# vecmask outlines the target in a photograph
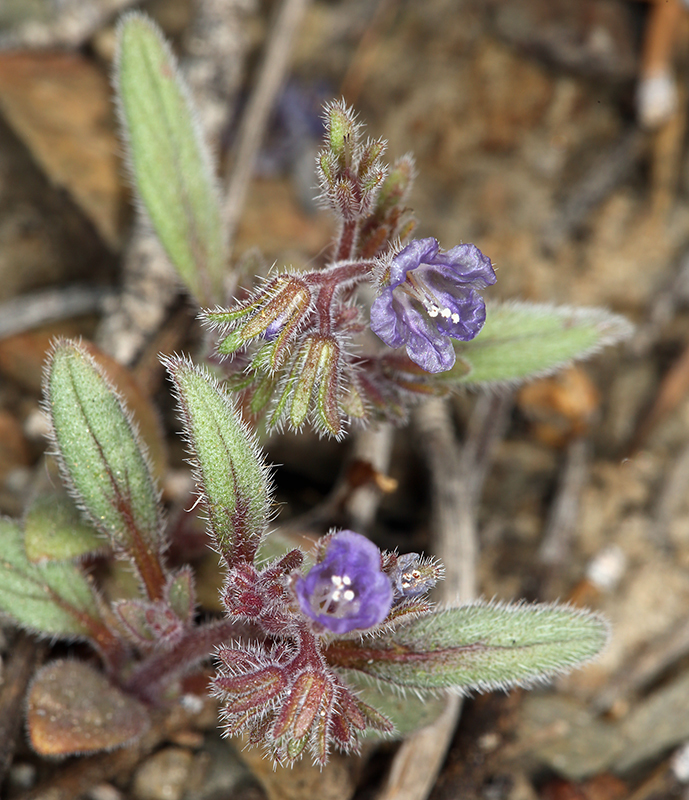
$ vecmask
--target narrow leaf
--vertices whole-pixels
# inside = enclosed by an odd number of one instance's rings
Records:
[[[37,674],[29,691],[27,705],[27,724],[32,745],[40,755],[63,756],[108,750],[132,743],[150,728],[150,719],[146,708],[134,698],[126,695],[92,667],[82,662],[64,660],[50,663]]]
[[[75,559],[104,550],[108,547],[108,542],[92,525],[85,520],[72,499],[65,494],[55,491],[40,493],[32,502],[26,514],[24,527],[25,547],[28,559],[33,562],[45,560],[59,561]]]
[[[28,560],[24,547],[23,533],[18,523],[0,517],[0,612],[7,613],[18,625],[38,633],[69,638],[96,637],[103,627],[91,585],[78,567],[70,562],[44,562],[36,565]]]
[[[270,510],[270,480],[256,440],[243,423],[232,399],[226,392],[207,372],[180,358],[163,359],[175,385],[185,433],[189,443],[200,494],[208,515],[210,530],[219,551],[230,566],[240,559],[253,560],[266,528]]]
[[[526,303],[510,302],[488,305],[485,326],[473,341],[456,344],[458,359],[454,368],[435,377],[438,381],[466,385],[512,384],[551,373],[575,360],[586,358],[606,346],[627,338],[634,329],[625,318],[602,309],[590,308],[559,307]]]
[[[514,685],[527,686],[568,670],[596,656],[608,641],[608,625],[593,613],[564,605],[546,604],[537,605],[519,604],[474,603],[470,605],[432,612],[379,639],[361,646],[351,642],[333,643],[326,651],[328,660],[335,665],[357,670],[375,678],[400,686],[423,690],[453,689],[460,692],[473,689],[488,691]]]
[[[223,283],[226,266],[226,251],[218,191],[211,162],[186,85],[182,79],[175,58],[156,25],[142,14],[132,13],[124,16],[118,30],[118,50],[116,84],[122,121],[126,136],[133,177],[144,207],[163,246],[189,290],[201,305],[209,305],[224,300]]]
[[[162,513],[149,465],[134,424],[122,402],[92,357],[76,342],[63,341],[57,343],[47,366],[45,391],[55,445],[59,456],[63,477],[93,524],[110,538],[116,548],[127,553],[134,560],[150,597],[161,597],[164,582],[160,554],[164,546]]]

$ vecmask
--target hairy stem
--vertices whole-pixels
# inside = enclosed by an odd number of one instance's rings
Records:
[[[244,632],[244,626],[231,620],[222,620],[193,628],[186,632],[180,641],[168,651],[151,655],[133,673],[126,682],[124,687],[127,691],[148,702],[157,703],[167,684],[176,677],[190,670],[197,664],[211,655],[216,647]]]
[[[356,220],[346,220],[343,225],[336,254],[336,260],[339,261],[351,258],[358,232],[358,221]]]

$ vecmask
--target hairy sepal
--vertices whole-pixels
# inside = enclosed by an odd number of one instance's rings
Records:
[[[175,386],[185,435],[189,446],[200,496],[208,517],[210,533],[218,550],[230,567],[240,561],[252,562],[263,537],[270,514],[271,484],[256,439],[243,422],[232,398],[207,372],[181,357],[163,358]]]
[[[487,691],[515,686],[529,686],[570,670],[595,657],[608,641],[608,625],[601,617],[588,611],[558,604],[506,604],[477,602],[469,605],[431,612],[377,639],[363,642],[332,642],[324,653],[332,665],[355,670],[403,689],[435,691],[449,689],[462,694],[472,690]]]
[[[121,118],[127,144],[132,176],[144,207],[163,246],[186,286],[201,306],[224,300],[223,284],[226,271],[226,241],[222,221],[220,197],[209,152],[197,121],[197,115],[173,54],[156,25],[141,13],[131,13],[124,16],[118,28],[117,66],[115,80]]]

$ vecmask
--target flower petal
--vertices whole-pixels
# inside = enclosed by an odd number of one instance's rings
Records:
[[[418,240],[413,240],[395,256],[390,265],[390,286],[394,288],[402,283],[406,278],[407,271],[416,269],[422,263],[432,263],[439,249],[439,245],[436,239],[432,237]]]
[[[436,239],[428,238],[413,241],[390,259],[386,274],[389,281],[371,307],[371,330],[390,347],[406,346],[410,359],[427,371],[435,373],[448,370],[454,365],[456,358],[451,338],[468,342],[479,333],[485,322],[485,303],[476,290],[495,283],[496,277],[490,260],[473,244],[459,245],[446,252],[440,250]]]
[[[304,578],[299,578],[295,585],[295,592],[303,613],[326,629],[336,633],[346,633],[353,630],[369,628],[383,621],[389,612],[392,604],[393,591],[390,579],[381,569],[381,557],[379,549],[365,537],[350,531],[343,531],[329,538],[323,560],[314,566]]]

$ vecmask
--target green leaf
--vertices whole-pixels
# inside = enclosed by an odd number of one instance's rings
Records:
[[[93,525],[110,538],[115,548],[125,552],[134,561],[150,597],[160,599],[165,581],[159,556],[164,546],[162,512],[150,468],[135,427],[125,407],[93,358],[77,342],[59,341],[51,354],[46,371],[47,410],[51,418],[53,435],[60,461],[62,475]]]
[[[104,550],[108,545],[107,541],[85,520],[72,499],[65,494],[55,491],[41,493],[33,500],[26,514],[24,528],[26,554],[31,562],[36,562],[44,560],[59,561],[75,559]]]
[[[366,641],[363,646],[351,642],[333,643],[326,650],[327,659],[334,665],[362,672],[372,677],[398,686],[424,690],[452,689],[462,692],[473,689],[489,691],[514,685],[527,686],[568,670],[596,656],[608,641],[608,626],[602,618],[590,612],[563,605],[550,604],[530,605],[521,603],[512,605],[479,602],[470,605],[432,612],[372,642]]]
[[[118,28],[118,54],[115,81],[134,182],[146,211],[165,250],[191,293],[201,305],[211,305],[224,299],[223,285],[227,258],[219,195],[211,159],[201,133],[187,87],[181,78],[175,58],[156,25],[142,14],[131,13],[124,16]]]
[[[592,308],[559,307],[518,302],[488,305],[485,325],[476,338],[469,342],[455,343],[458,359],[454,369],[434,376],[437,381],[465,385],[512,384],[549,374],[575,360],[586,358],[606,346],[627,338],[634,329],[625,318],[602,309]]]
[[[270,480],[257,441],[242,422],[233,400],[221,386],[204,370],[183,359],[173,357],[163,359],[175,385],[185,434],[189,443],[201,498],[206,508],[210,531],[219,550],[230,566],[239,559],[253,560],[267,526],[270,510]]]
[[[0,611],[6,613],[20,626],[42,634],[64,637],[93,637],[102,626],[96,601],[90,583],[77,566],[70,562],[46,562],[35,564],[29,561],[25,552],[23,532],[18,524],[11,520],[0,518]]]
[[[403,696],[399,691],[389,684],[378,682],[374,685],[359,673],[348,671],[346,675],[346,684],[355,689],[357,697],[383,714],[394,724],[395,730],[392,738],[402,738],[435,721],[446,707],[446,698],[442,696],[432,697],[408,693]],[[368,738],[380,738],[381,733],[369,727],[364,735]],[[390,734],[385,734],[383,738],[390,740]]]

